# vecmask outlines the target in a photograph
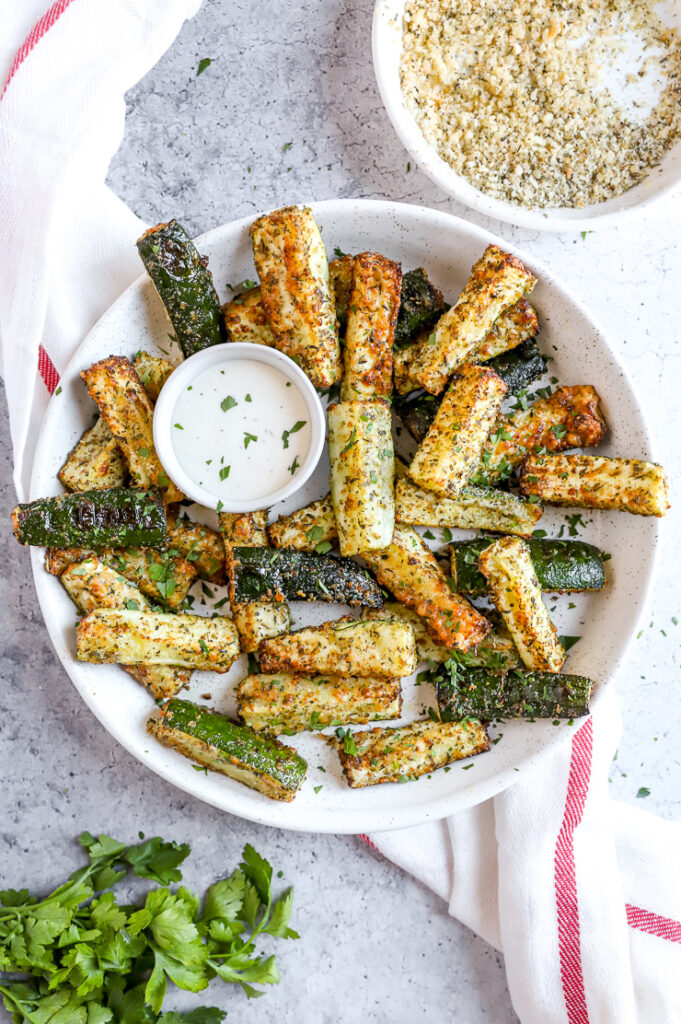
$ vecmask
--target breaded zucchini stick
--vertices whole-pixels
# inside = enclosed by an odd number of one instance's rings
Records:
[[[61,575],[61,582],[80,611],[85,615],[97,608],[107,608],[137,610],[150,610],[149,603],[141,591],[113,569],[105,564],[98,557],[94,556],[82,562],[70,565]],[[126,666],[126,671],[146,687],[155,699],[169,699],[188,683],[192,673],[192,669],[163,665],[147,665]]]
[[[177,517],[169,514],[168,519],[170,548],[178,551],[181,556],[195,566],[199,578],[221,586],[225,581],[225,547],[221,534],[202,523],[195,522],[186,517]]]
[[[394,457],[390,408],[383,401],[339,402],[328,409],[328,442],[331,484],[331,497],[338,534],[341,554],[348,556],[385,547],[390,543],[394,524]]]
[[[320,545],[335,543],[338,537],[338,532],[330,493],[287,516],[281,516],[272,524],[267,527],[267,533],[271,544],[277,548],[293,548],[300,551],[314,552]]]
[[[221,307],[223,318],[229,342],[245,342],[255,344],[261,344],[271,347],[276,347],[275,339],[262,303],[260,286],[243,292]]]
[[[90,395],[99,407],[101,415],[109,427],[127,463],[133,484],[146,489],[156,487],[162,491],[165,503],[182,501],[183,495],[167,476],[157,456],[153,441],[153,407],[151,401],[130,361],[123,357],[111,356],[100,361],[81,374]]]
[[[450,590],[447,580],[432,552],[412,527],[396,525],[391,544],[379,551],[366,552],[361,555],[380,583],[393,593],[395,597],[422,617],[432,637],[441,645],[464,652],[480,643],[491,629],[489,622],[464,598]]]
[[[99,417],[92,428],[86,431],[74,447],[58,473],[59,480],[66,489],[75,492],[120,487],[124,485],[127,477],[127,467],[117,443],[105,421]]]
[[[532,290],[536,282],[534,275],[514,256],[505,252],[491,244],[472,269],[471,276],[455,305],[441,317],[427,343],[419,347],[411,374],[417,385],[436,395],[443,391],[451,374],[470,359],[477,345],[483,341],[502,312]]]
[[[397,480],[395,494],[396,522],[414,525],[448,528],[478,529],[529,537],[543,513],[543,507],[537,502],[525,501],[510,493],[489,488],[465,486],[454,499],[442,498],[418,487],[411,481],[405,478]]]
[[[237,686],[238,715],[254,731],[264,731],[274,735],[321,729],[331,725],[362,724],[377,720],[400,718],[402,704],[400,680],[370,679],[335,675],[313,676],[281,672],[276,674],[252,674],[243,679]]]
[[[414,636],[411,627],[405,623],[358,620],[343,618],[315,627],[306,627],[286,635],[264,641],[260,646],[260,666],[265,673],[273,673],[280,670],[315,675],[326,674],[358,676],[365,678],[395,679],[410,675],[416,669],[417,661]]]
[[[503,311],[494,323],[483,341],[476,346],[471,356],[471,361],[478,362],[484,362],[515,348],[528,339],[536,336],[539,332],[539,325],[537,313],[525,298],[521,298],[518,302]]]
[[[400,265],[377,253],[363,252],[354,257],[352,268],[352,282],[348,305],[344,355],[344,373],[341,391],[341,401],[389,398],[392,394],[393,348],[395,328],[400,302],[402,275]]]
[[[163,386],[172,372],[176,368],[174,364],[164,358],[153,356],[145,351],[139,351],[133,358],[132,364],[140,380],[152,403],[156,402]]]
[[[574,447],[592,447],[601,443],[607,432],[607,426],[601,410],[599,396],[591,385],[560,387],[549,397],[538,400],[529,408],[498,419],[488,443],[483,452],[480,466],[474,481],[491,484],[507,478],[527,454],[539,449],[553,453],[561,452]]]
[[[233,589],[234,576],[232,550],[239,546],[268,547],[269,543],[266,529],[267,523],[267,511],[260,510],[252,513],[239,514],[222,512],[218,516],[225,548],[227,577],[230,584],[230,602],[233,619],[240,636],[241,649],[248,653],[256,652],[262,640],[286,633],[291,629],[291,614],[287,601],[252,602],[244,603],[235,600]]]
[[[81,661],[104,663],[167,665],[226,673],[239,655],[238,633],[231,619],[220,617],[209,618],[195,615],[97,608],[77,624],[77,658]]]
[[[316,387],[327,388],[342,376],[342,368],[333,294],[326,255],[320,233],[311,210],[306,207],[287,207],[259,217],[250,229],[255,264],[261,281],[261,301],[275,339],[275,346],[299,363]]]
[[[620,510],[643,516],[663,516],[669,507],[669,483],[664,469],[657,464],[634,459],[611,458],[577,454],[573,455],[533,455],[526,458],[521,468],[520,487],[523,494],[541,497],[550,504],[586,508]]]
[[[354,788],[390,782],[404,782],[489,749],[489,741],[485,726],[475,719],[464,722],[442,722],[424,718],[404,726],[379,728],[351,734],[356,753],[349,753],[345,742],[336,742],[343,772],[349,785]]]
[[[497,609],[502,615],[525,666],[534,671],[559,672],[565,660],[565,652],[557,637],[557,633],[542,598],[542,594],[527,544],[518,538],[506,537],[500,539],[483,551],[478,560],[478,567],[487,580],[491,599]]]
[[[423,441],[417,450],[407,471],[412,480],[420,487],[446,498],[456,498],[478,466],[484,446],[492,425],[496,422],[507,387],[499,376],[489,368],[466,364],[454,378]]]

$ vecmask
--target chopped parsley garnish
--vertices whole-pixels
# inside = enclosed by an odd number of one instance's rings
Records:
[[[179,423],[175,423],[174,426],[177,429],[183,430],[185,428]]]
[[[286,142],[285,144],[284,142],[282,149],[284,153],[288,152],[291,148],[293,144],[292,142]]]
[[[196,78],[204,71],[209,67],[212,62],[212,58],[204,58],[200,60],[196,74]]]
[[[636,795],[638,799],[639,798],[644,798],[649,797],[651,793],[650,789],[646,787],[640,787]]]
[[[300,467],[298,456],[296,455],[292,463],[288,468],[291,475],[294,475],[295,473]]]
[[[149,449],[145,447],[141,447],[137,449],[137,454],[142,458],[148,458],[150,454]]]
[[[297,421],[294,425],[290,430],[284,430],[282,434],[283,449],[289,449],[289,439],[290,435],[299,431],[306,425],[307,421]]]
[[[250,394],[251,393],[247,393],[245,397],[245,401],[250,403],[251,401],[252,403],[252,398]]]
[[[331,542],[327,541],[323,541],[316,545],[315,548],[316,553],[321,554],[325,554],[332,550],[333,546]]]
[[[248,432],[244,432],[244,448],[247,449],[250,443],[259,441],[257,435],[252,434]]]
[[[306,539],[311,543],[315,543],[318,541],[320,541],[323,535],[324,531],[322,527],[317,525],[318,526],[312,526],[306,533]]]
[[[230,471],[231,466],[227,465],[220,468],[219,473],[220,480],[223,481],[228,478]]]
[[[550,427],[551,431],[557,439],[561,439],[565,436],[567,432],[567,427],[563,424],[557,423]]]
[[[233,408],[238,404],[236,400],[230,395],[229,395],[220,403],[222,411],[227,411]]]

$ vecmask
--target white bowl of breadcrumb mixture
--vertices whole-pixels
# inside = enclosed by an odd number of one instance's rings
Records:
[[[586,230],[617,223],[641,211],[681,183],[681,2],[656,3],[645,0],[378,0],[374,16],[373,53],[378,85],[390,119],[410,155],[432,179],[454,197],[481,212],[524,227],[558,231]]]

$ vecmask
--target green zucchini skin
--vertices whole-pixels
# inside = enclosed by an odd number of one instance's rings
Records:
[[[239,778],[247,784],[276,799],[291,800],[301,786],[307,771],[307,763],[297,752],[274,739],[258,734],[247,726],[239,725],[222,715],[198,706],[187,700],[173,698],[164,705],[161,720],[153,719],[149,720],[149,731],[161,741],[174,746],[208,767]]]
[[[518,393],[546,372],[546,362],[537,345],[536,339],[532,338],[522,343],[514,349],[503,353],[482,364],[491,368],[499,375],[507,386],[509,395]],[[425,436],[438,410],[442,397],[431,395],[422,388],[405,395],[394,394],[393,399],[393,406],[397,414],[414,438],[420,443]]]
[[[533,718],[567,719],[581,717],[589,713],[592,681],[582,676],[541,672],[525,672],[514,670],[508,673],[493,673],[484,668],[467,667],[453,662],[445,662],[433,674],[440,717],[443,721],[456,721],[469,717],[483,720],[521,718]]]
[[[21,544],[62,548],[87,548],[97,550],[112,548],[140,547],[163,548],[167,545],[168,531],[165,510],[160,496],[156,492],[125,488],[86,491],[39,499],[30,503],[18,505],[12,512],[15,537]]]
[[[207,257],[201,256],[184,229],[175,219],[148,230],[136,243],[140,257],[165,307],[180,346],[185,357],[210,346],[227,340],[218,297],[211,274],[207,267]]]
[[[352,605],[379,607],[384,603],[381,589],[367,571],[349,559],[283,548],[234,547],[233,552],[233,569],[232,600],[239,602],[298,600],[335,602]]]
[[[420,332],[426,330],[435,324],[442,314],[449,308],[440,291],[430,281],[424,268],[418,268],[404,274],[402,278],[400,305],[394,335],[394,343],[397,348],[407,347]]]
[[[527,542],[530,549],[530,556],[542,590],[552,592],[572,592],[601,590],[605,585],[605,573],[602,553],[596,546],[580,541],[530,538]],[[488,591],[486,580],[478,568],[478,556],[494,542],[494,538],[479,538],[474,540],[454,541],[451,545],[453,574],[458,592],[469,594],[483,594]]]

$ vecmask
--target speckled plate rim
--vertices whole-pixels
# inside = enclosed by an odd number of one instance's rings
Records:
[[[402,49],[402,17],[406,0],[376,0],[372,28],[372,51],[375,76],[383,104],[395,131],[408,153],[430,179],[451,196],[475,211],[503,222],[534,230],[571,233],[617,226],[642,215],[681,186],[681,142],[677,142],[665,155],[659,167],[654,168],[642,182],[622,195],[602,203],[586,206],[580,210],[570,208],[528,209],[493,198],[474,187],[448,165],[426,140],[414,118],[404,102],[400,85],[399,66]],[[681,6],[676,1],[672,6],[678,22]]]
[[[335,814],[293,803],[273,802],[237,783],[207,792],[207,779],[199,772],[190,777],[186,760],[163,747],[144,749],[123,729],[112,724],[92,696],[82,670],[106,671],[117,666],[88,666],[76,661],[71,646],[51,617],[54,593],[64,594],[56,579],[45,574],[42,549],[31,549],[31,559],[38,599],[50,638],[66,672],[84,700],[108,732],[141,763],[178,788],[221,809],[253,822],[301,832],[351,834],[399,829],[442,818],[493,797],[518,780],[521,774],[540,763],[543,757],[571,738],[582,721],[553,730],[549,740],[494,774],[479,780],[466,776],[466,785],[429,800],[426,789],[421,791],[423,798],[406,807],[379,809],[362,807],[362,797],[368,790],[350,791],[358,796],[356,808]],[[636,427],[648,458],[654,458],[654,447],[648,425],[631,377],[603,333],[579,300],[545,267],[499,237],[450,214],[418,206],[375,200],[329,200],[311,204],[320,223],[333,212],[343,217],[392,218],[396,230],[409,231],[408,222],[432,232],[461,231],[482,247],[493,242],[518,255],[546,284],[560,291],[566,301],[590,324],[598,343],[618,369],[639,419]],[[601,680],[593,702],[595,708],[614,682],[646,610],[659,556],[661,525],[659,520],[647,520],[651,542],[643,574],[637,578],[636,609],[628,635],[612,659],[607,677]],[[62,414],[57,397],[53,396],[48,407],[37,444],[31,482],[31,496],[49,492],[41,488],[45,471],[43,451]],[[214,229],[198,238],[199,247],[211,254],[226,239],[245,234],[254,217],[249,216]],[[144,274],[126,290],[98,322],[74,354],[61,378],[67,382],[80,370],[80,351],[117,305],[149,285]],[[373,790],[403,789],[399,787],[380,786]],[[219,781],[230,783],[221,776],[212,776]]]

